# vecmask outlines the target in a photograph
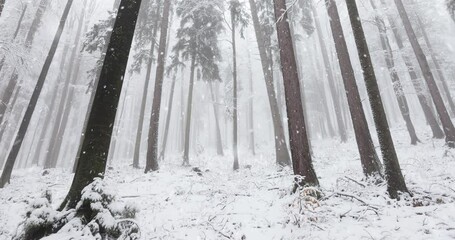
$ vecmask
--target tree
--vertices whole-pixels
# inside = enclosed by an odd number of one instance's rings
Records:
[[[370,54],[364,32],[355,0],[347,0],[346,3],[353,32],[357,49],[358,55],[361,65],[369,99],[378,136],[384,164],[385,168],[385,176],[387,181],[388,191],[391,198],[398,198],[398,192],[409,193],[402,174],[390,131],[381,96]]]
[[[94,102],[91,108],[90,115],[84,135],[82,150],[79,157],[74,178],[67,196],[61,205],[59,210],[74,208],[81,197],[81,191],[97,177],[103,176],[105,171],[112,132],[127,64],[140,6],[142,0],[121,0],[118,12],[108,46],[97,88],[95,94]]]
[[[455,146],[455,128],[451,120],[447,110],[445,106],[441,95],[439,91],[433,74],[430,68],[429,64],[421,47],[418,41],[414,30],[412,26],[409,18],[405,8],[401,0],[394,0],[398,10],[401,19],[405,28],[407,35],[415,54],[418,61],[420,67],[422,71],[438,114],[442,124],[444,132],[446,136],[446,142],[449,147],[454,148]]]
[[[237,0],[231,0],[229,3],[230,14],[231,18],[231,32],[232,42],[231,40],[233,55],[233,117],[233,145],[234,163],[233,167],[235,171],[239,169],[238,148],[238,81],[236,47],[236,30],[239,26],[242,38],[244,29],[248,24],[248,16],[244,9],[244,6]]]
[[[60,21],[59,25],[52,44],[46,59],[34,90],[22,120],[12,148],[7,158],[0,182],[0,188],[3,188],[10,180],[11,174],[18,154],[21,147],[31,119],[49,70],[60,40],[67,18],[73,2],[73,0],[68,0]]]
[[[343,119],[342,114],[342,108],[341,104],[339,100],[338,93],[336,88],[336,84],[333,71],[331,65],[332,65],[329,58],[329,54],[326,45],[325,45],[322,33],[322,29],[317,11],[314,6],[312,0],[311,1],[312,13],[313,13],[317,34],[318,39],[322,54],[324,65],[324,67],[329,84],[330,91],[332,96],[332,100],[334,107],[337,121],[338,129],[341,141],[342,142],[347,142],[348,136]]]
[[[133,160],[133,168],[139,168],[140,149],[143,131],[143,127],[145,116],[145,111],[150,81],[151,81],[152,67],[156,42],[156,37],[158,32],[159,22],[161,17],[161,13],[162,1],[158,0],[155,6],[151,6],[153,13],[152,12],[153,21],[153,25],[149,26],[145,26],[152,29],[144,30],[141,37],[148,37],[149,40],[143,41],[142,45],[150,41],[150,48],[148,51],[149,55],[147,60],[146,58],[147,63],[146,76],[143,90],[142,99],[140,107],[140,113],[136,138]],[[144,56],[140,54],[137,56],[135,56],[135,60],[140,62],[135,64],[140,66],[143,60],[140,56]],[[146,11],[145,9],[142,11]],[[151,131],[149,128],[149,132]]]
[[[450,14],[453,20],[455,21],[455,0],[447,0],[447,7]]]
[[[389,20],[390,27],[393,33],[395,41],[398,47],[401,52],[401,56],[408,70],[411,80],[413,86],[417,94],[418,99],[424,113],[426,119],[432,130],[433,136],[435,138],[440,139],[444,138],[444,133],[440,127],[437,121],[436,117],[431,109],[430,104],[427,98],[427,93],[428,91],[424,84],[417,74],[417,72],[412,61],[408,55],[404,52],[405,48],[403,39],[397,27],[395,19],[389,14],[387,14],[388,22]],[[386,6],[386,1],[382,0],[381,1],[382,6]]]
[[[186,0],[181,2],[177,8],[177,14],[181,19],[179,28],[177,31],[177,42],[173,49],[175,55],[183,60],[188,60],[191,62],[190,69],[190,80],[187,104],[185,127],[184,142],[183,165],[189,165],[190,135],[193,99],[193,93],[196,69],[198,66],[198,77],[208,81],[213,81],[220,80],[219,71],[216,61],[221,58],[218,46],[218,34],[223,30],[222,21],[222,3],[218,1],[201,2],[196,0]]]
[[[407,129],[411,139],[411,144],[415,145],[420,141],[417,136],[414,125],[412,121],[410,116],[410,112],[408,102],[404,92],[402,84],[399,76],[396,70],[393,52],[389,39],[387,35],[387,29],[384,20],[378,15],[374,16],[375,22],[378,29],[381,45],[384,55],[385,60],[390,76],[394,90],[397,101],[399,105],[399,109],[406,124]],[[371,0],[369,1],[375,11],[377,10],[375,3]]]
[[[288,21],[286,2],[285,0],[274,0],[274,5],[276,24],[280,53],[281,65],[285,90],[288,119],[290,142],[294,174],[303,178],[298,180],[298,185],[302,186],[306,185],[315,186],[319,185],[318,179],[314,170],[312,163],[312,158],[309,144],[307,136],[307,130],[305,123],[301,98],[299,78],[290,28]]]
[[[0,0],[0,17],[1,15],[2,14],[5,3],[6,0]]]
[[[145,173],[158,170],[159,167],[158,162],[158,146],[159,124],[161,106],[162,90],[164,76],[165,66],[165,61],[167,45],[167,36],[169,24],[169,18],[170,12],[171,0],[164,0],[163,12],[163,16],[161,21],[160,38],[158,53],[158,59],[156,73],[154,93],[151,116],[148,141],[147,161],[146,162]]]
[[[350,111],[356,139],[362,165],[363,171],[366,176],[381,174],[381,164],[375,150],[362,104],[353,68],[343,31],[337,6],[334,0],[327,0],[326,5],[335,46],[342,77]]]
[[[271,46],[267,46],[266,33],[264,26],[267,26],[267,24],[263,24],[259,21],[258,10],[257,6],[254,0],[249,0],[250,7],[252,20],[255,33],[260,56],[262,69],[266,86],[267,93],[269,101],[273,123],[276,159],[277,165],[284,166],[290,165],[290,158],[288,148],[286,142],[283,125],[282,119],[280,113],[276,95],[272,71],[272,67],[269,60],[271,57],[269,51]]]

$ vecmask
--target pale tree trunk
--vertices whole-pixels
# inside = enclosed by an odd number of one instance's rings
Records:
[[[77,28],[76,37],[74,38],[73,47],[69,60],[70,64],[65,79],[65,84],[62,91],[62,100],[59,105],[56,115],[56,121],[51,135],[49,147],[46,155],[44,168],[55,168],[58,160],[56,154],[57,150],[58,152],[59,142],[63,139],[59,139],[60,136],[62,136],[64,129],[62,129],[62,123],[64,115],[66,110],[65,108],[69,106],[68,102],[71,100],[69,96],[70,88],[74,83],[72,80],[72,75],[75,65],[76,56],[79,52],[79,43],[82,36],[83,22],[85,15],[85,9],[83,9],[80,16],[81,21],[77,22]],[[85,0],[83,5],[85,6],[87,1]]]
[[[301,186],[307,185],[314,186],[319,186],[318,180],[312,164],[312,159],[307,134],[307,129],[305,125],[305,121],[301,99],[300,86],[298,71],[295,56],[291,33],[286,10],[286,0],[274,0],[274,5],[276,24],[280,54],[283,78],[285,89],[286,102],[288,119],[290,142],[294,174],[303,178],[296,181]]]
[[[59,92],[59,87],[60,85],[58,80],[57,80],[54,87],[53,88],[50,93],[52,95],[51,98],[50,106],[48,107],[48,111],[45,119],[43,123],[44,125],[39,136],[36,151],[34,155],[33,162],[31,163],[37,166],[39,165],[40,161],[41,152],[44,147],[45,137],[51,125],[51,119],[53,115],[54,108],[57,102],[56,100]],[[69,43],[66,43],[63,51],[60,65],[59,70],[60,68],[60,72],[57,79],[61,79],[63,76],[63,69],[64,69],[67,58],[67,54],[69,50]],[[56,120],[60,117],[56,116]]]
[[[166,121],[165,126],[165,130],[163,139],[162,144],[162,148],[160,152],[159,159],[160,160],[164,160],[167,146],[169,131],[171,118],[172,114],[174,97],[175,88],[176,80],[176,74],[178,73],[175,73],[174,77],[173,75],[172,83],[170,91],[168,104]]]
[[[211,96],[214,113],[216,129],[216,137],[217,153],[218,155],[223,156],[224,154],[222,141],[221,134],[220,126],[219,117],[218,105],[216,100],[212,82],[210,82],[209,85]]]
[[[414,125],[412,121],[410,116],[410,112],[408,102],[405,95],[401,81],[396,70],[394,58],[393,53],[387,33],[386,26],[383,19],[378,16],[375,17],[375,22],[378,28],[382,50],[383,50],[385,60],[390,76],[394,90],[395,95],[399,106],[400,111],[404,120],[406,124],[407,129],[411,139],[411,144],[415,145],[420,141],[417,136]],[[375,11],[377,10],[375,3],[371,0],[369,1]]]
[[[232,42],[233,64],[233,150],[234,160],[233,169],[238,171],[239,167],[238,144],[238,94],[237,65],[236,48],[236,44],[235,13],[235,9],[231,7],[231,32]]]
[[[70,189],[59,210],[68,209],[74,209],[81,198],[81,191],[96,178],[104,175],[105,171],[113,127],[115,119],[123,82],[133,38],[141,0],[122,0],[120,4],[119,11],[115,22],[100,76],[92,108],[90,114],[85,133],[81,155],[77,164],[76,172]],[[88,215],[93,214],[90,212],[84,212]]]
[[[150,58],[147,64],[147,69],[145,81],[143,90],[142,99],[140,107],[140,111],[138,127],[136,135],[136,139],[134,151],[133,164],[133,168],[139,168],[140,149],[143,132],[143,127],[145,116],[145,111],[147,100],[148,93],[149,89],[149,85],[151,80],[152,69],[154,52],[156,43],[156,38],[158,30],[158,23],[160,19],[161,5],[161,0],[158,0],[157,5],[158,6],[155,12],[154,18],[153,23],[154,21],[154,27],[152,35],[150,53]]]
[[[287,147],[281,115],[279,113],[279,107],[277,101],[273,79],[272,72],[268,63],[267,56],[266,48],[264,45],[264,34],[261,28],[262,28],[259,22],[258,14],[256,4],[254,0],[249,0],[252,18],[258,46],[264,78],[266,85],[267,93],[269,101],[273,123],[275,147],[276,151],[276,158],[277,164],[281,166],[285,166],[290,165],[290,159],[289,152]]]
[[[402,20],[407,34],[419,64],[424,76],[424,78],[427,84],[434,103],[442,124],[444,132],[446,136],[446,142],[448,146],[452,148],[455,147],[455,128],[451,120],[447,110],[444,105],[442,97],[439,91],[434,77],[424,53],[418,41],[415,33],[410,21],[407,13],[401,0],[395,0],[395,3],[398,9],[398,11]]]
[[[441,67],[440,62],[437,58],[431,42],[429,38],[425,27],[420,17],[418,15],[417,17],[417,21],[422,33],[425,42],[429,51],[429,54],[434,64],[437,75],[442,85],[443,90],[447,99],[447,102],[449,106],[452,117],[455,116],[455,105],[452,97],[445,77]]]
[[[334,0],[327,0],[326,5],[330,21],[330,24],[338,58],[349,108],[353,125],[358,148],[360,155],[361,162],[364,174],[369,176],[381,173],[381,164],[375,150],[362,104],[360,95],[356,81],[354,72],[342,27],[336,3]]]
[[[397,27],[395,20],[389,15],[387,15],[396,43],[401,52],[402,58],[408,70],[411,80],[413,86],[415,90],[420,104],[425,116],[427,122],[432,130],[433,137],[439,139],[444,138],[444,133],[440,127],[437,120],[435,115],[430,106],[430,103],[426,97],[427,89],[423,84],[423,83],[418,76],[414,66],[411,59],[404,52],[405,48],[402,37]],[[385,1],[381,0],[381,4],[386,7]]]
[[[251,53],[248,49],[248,55],[249,83],[249,95],[250,93],[248,104],[250,105],[248,106],[249,112],[248,124],[249,130],[248,129],[249,139],[249,148],[254,156],[255,155],[256,155],[255,147],[254,126],[254,111],[253,100],[254,96],[253,85],[253,76],[251,66]]]
[[[332,96],[332,100],[334,107],[336,116],[337,124],[341,142],[347,142],[348,136],[343,119],[342,112],[342,107],[339,99],[334,76],[331,65],[332,65],[329,59],[329,54],[323,38],[322,29],[320,24],[319,17],[317,11],[314,6],[312,2],[312,10],[317,33],[318,39],[322,54],[327,79],[329,83],[330,92]]]
[[[161,105],[162,95],[162,89],[164,76],[165,66],[165,61],[167,45],[167,36],[169,25],[169,20],[171,0],[164,0],[163,15],[161,21],[160,37],[158,53],[158,57],[155,81],[155,85],[153,98],[152,109],[149,132],[148,135],[148,148],[146,162],[145,173],[152,171],[155,171],[159,169],[158,160],[158,147],[159,125]]]
[[[191,125],[192,107],[193,98],[194,84],[195,77],[196,57],[196,53],[193,52],[191,58],[191,66],[189,90],[187,102],[187,108],[185,116],[186,118],[184,138],[184,144],[183,161],[183,165],[189,166],[188,165],[190,164],[189,160],[190,140]]]
[[[53,59],[59,43],[73,0],[68,0],[64,11],[60,21],[58,29],[44,64],[31,98],[27,107],[27,109],[23,118],[14,142],[13,148],[11,150],[8,156],[2,175],[0,182],[0,188],[4,187],[6,183],[10,183],[9,182],[11,175],[16,159],[21,147],[31,119],[34,111],[43,86],[45,81]]]
[[[390,131],[381,96],[368,47],[355,0],[347,0],[346,3],[352,28],[361,65],[369,99],[378,136],[384,164],[385,168],[385,175],[388,187],[388,192],[391,198],[395,199],[399,197],[399,192],[407,193],[409,192],[405,183],[401,170]]]

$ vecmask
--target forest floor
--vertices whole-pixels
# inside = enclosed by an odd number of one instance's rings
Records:
[[[315,168],[320,179],[323,198],[318,201],[300,194],[290,194],[293,179],[289,169],[277,171],[272,154],[241,158],[242,169],[236,172],[231,171],[232,161],[230,156],[222,157],[199,156],[192,159],[192,166],[203,170],[200,174],[187,167],[181,167],[179,157],[171,157],[161,164],[161,171],[145,175],[141,170],[134,170],[126,164],[115,165],[107,172],[106,182],[115,189],[122,200],[133,202],[140,210],[136,220],[141,227],[142,239],[357,239],[455,239],[455,151],[444,147],[444,140],[433,140],[429,134],[420,137],[423,143],[412,147],[404,129],[395,129],[396,146],[405,178],[413,197],[403,196],[401,201],[389,200],[384,184],[377,185],[364,181],[354,140],[344,144],[331,140],[314,141]],[[50,189],[53,194],[53,203],[56,208],[67,192],[73,176],[66,170],[52,170],[48,175],[42,176],[42,170],[34,168],[14,171],[11,184],[0,191],[0,240],[9,239],[22,219],[29,200],[40,196],[43,191]]]

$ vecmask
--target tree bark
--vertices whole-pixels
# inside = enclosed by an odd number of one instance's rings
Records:
[[[274,7],[277,31],[283,78],[285,89],[287,111],[288,119],[290,142],[294,174],[302,177],[298,183],[301,186],[308,185],[315,186],[319,185],[318,179],[314,170],[312,163],[312,159],[307,134],[307,129],[305,125],[305,121],[301,99],[300,84],[297,66],[295,56],[291,33],[286,10],[286,0],[274,0]]]
[[[154,21],[154,27],[151,41],[150,58],[148,62],[147,67],[146,77],[143,90],[142,99],[140,107],[140,111],[138,127],[136,135],[136,139],[133,160],[133,168],[139,168],[140,149],[143,131],[143,127],[145,116],[145,111],[147,100],[148,93],[152,70],[154,52],[156,43],[156,38],[158,30],[158,23],[160,19],[160,14],[161,0],[158,0],[157,5],[158,7],[155,12]]]
[[[20,127],[15,139],[13,147],[10,152],[7,159],[6,164],[4,168],[0,182],[0,188],[3,188],[10,180],[11,175],[16,159],[22,144],[35,108],[43,86],[49,70],[60,40],[68,15],[73,2],[73,0],[68,0],[64,11],[60,21],[59,26],[50,49],[41,72],[24,116],[21,122]]]
[[[0,17],[2,13],[4,8],[5,2],[7,0],[0,0]]]
[[[326,5],[330,21],[330,24],[338,58],[347,99],[353,125],[358,148],[360,155],[361,162],[364,174],[368,176],[377,174],[381,174],[381,164],[375,150],[362,104],[352,65],[342,27],[337,7],[334,0],[327,0]]]
[[[358,55],[361,65],[369,99],[378,136],[384,164],[385,168],[385,175],[387,182],[389,196],[394,199],[399,197],[398,192],[409,193],[403,177],[390,131],[381,96],[370,54],[363,29],[355,0],[346,0],[350,20],[356,44]]]
[[[268,63],[267,56],[266,48],[264,44],[265,37],[261,26],[259,22],[258,13],[255,1],[253,0],[249,0],[251,13],[259,51],[263,73],[270,105],[275,139],[276,160],[277,164],[281,166],[285,166],[290,165],[290,158],[288,150],[284,133],[283,123],[281,117],[279,113],[279,107],[277,101],[273,79],[271,69]]]
[[[142,0],[122,0],[119,9],[114,26],[98,84],[93,104],[85,133],[81,155],[78,162],[75,175],[69,192],[59,210],[74,208],[81,198],[81,191],[96,178],[104,175],[112,132],[122,87],[123,80],[127,64],[141,1]]]
[[[435,79],[431,70],[428,62],[420,45],[418,41],[415,33],[410,21],[407,13],[401,0],[394,0],[399,12],[401,20],[402,20],[407,34],[419,64],[424,76],[424,78],[427,84],[434,103],[442,124],[444,132],[446,136],[446,142],[449,147],[454,148],[455,146],[455,128],[451,120],[447,110],[444,105],[442,97],[438,89]]]
[[[172,83],[169,96],[167,112],[165,127],[165,130],[162,144],[162,148],[160,152],[159,159],[160,160],[164,160],[166,151],[169,133],[170,123],[172,114],[174,97],[175,88],[176,80],[176,74],[178,73],[175,73],[174,77],[173,75]]]
[[[255,144],[254,123],[254,109],[253,100],[254,96],[253,85],[253,76],[251,66],[252,68],[251,61],[251,54],[249,50],[248,51],[248,55],[249,83],[249,94],[250,94],[248,103],[249,113],[248,123],[249,131],[248,129],[249,137],[249,148],[254,156],[255,154],[256,156]]]
[[[166,49],[167,49],[167,36],[169,25],[169,20],[171,0],[164,0],[163,15],[161,22],[160,37],[157,66],[156,73],[154,93],[151,116],[150,125],[148,136],[148,147],[145,171],[145,173],[152,171],[155,171],[159,169],[158,160],[158,147],[159,125],[161,105],[163,81],[164,77]]]

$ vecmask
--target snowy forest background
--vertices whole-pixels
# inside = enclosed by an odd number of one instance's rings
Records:
[[[343,239],[347,238],[362,239],[455,239],[455,206],[455,128],[452,122],[455,116],[455,0],[320,0],[263,0],[78,0],[0,0],[0,224],[0,239]]]

